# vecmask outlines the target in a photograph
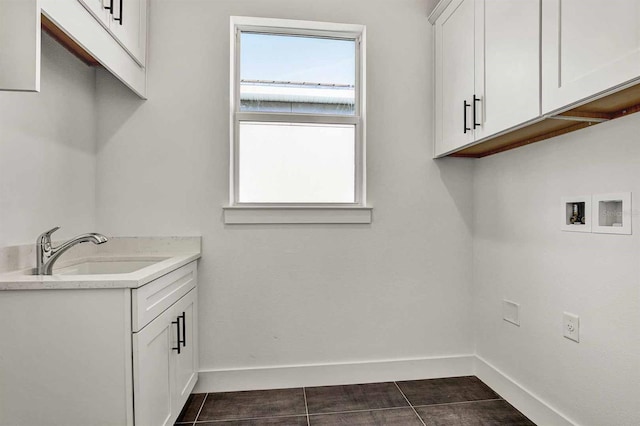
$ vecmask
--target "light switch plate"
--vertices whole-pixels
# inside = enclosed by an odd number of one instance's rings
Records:
[[[565,338],[578,342],[580,341],[580,331],[579,316],[565,312],[563,314],[563,334]]]

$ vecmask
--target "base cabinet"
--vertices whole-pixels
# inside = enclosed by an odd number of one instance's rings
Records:
[[[195,324],[196,312],[197,289],[194,289],[138,332],[133,334],[133,354],[135,425],[173,425],[193,388],[197,379],[197,365],[196,328]]]
[[[0,328],[0,350],[0,426],[31,426],[54,425],[77,426],[148,426],[173,425],[197,382],[198,360],[197,317],[197,265],[194,261],[134,290],[126,288],[20,290],[0,291],[0,322],[5,325]],[[144,322],[136,321],[136,311]],[[144,316],[141,311],[154,313]]]
[[[181,352],[177,354],[174,350],[175,368],[175,380],[172,388],[173,392],[174,414],[178,415],[184,406],[196,383],[198,376],[199,363],[197,345],[197,288],[191,291],[192,294],[185,296],[181,301],[176,304],[175,313],[182,322],[182,328],[181,333],[182,343]]]
[[[175,371],[175,360],[171,350],[177,343],[177,339],[172,322],[172,311],[167,311],[154,320],[141,331],[134,334],[133,341],[134,358],[133,363],[134,375],[135,425],[171,425],[174,415],[173,408],[172,384]]]

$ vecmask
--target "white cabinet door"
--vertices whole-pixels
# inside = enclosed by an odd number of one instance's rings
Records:
[[[615,87],[640,76],[640,0],[542,0],[542,112],[548,113]]]
[[[177,346],[177,338],[178,324],[172,309],[168,309],[139,332],[133,334],[134,404],[136,426],[147,426],[172,425],[178,413],[174,412],[172,389],[175,371],[174,352],[173,348]]]
[[[40,91],[40,58],[41,36],[40,6],[38,0],[6,1],[0,0],[0,91],[6,90],[13,91]]]
[[[175,371],[174,402],[175,406],[174,410],[177,414],[181,411],[196,383],[198,375],[198,350],[197,327],[197,288],[194,288],[174,305],[174,316],[179,318],[181,329],[181,339],[182,341],[180,353],[174,352],[176,366]]]
[[[435,155],[439,156],[473,142],[474,138],[472,115],[474,84],[474,0],[454,0],[435,23],[435,45],[436,113],[436,124]]]
[[[114,9],[109,27],[111,32],[117,40],[141,66],[145,66],[147,24],[147,8],[148,0],[113,0],[114,4]]]
[[[107,28],[109,24],[109,9],[115,0],[78,0],[99,22]]]
[[[540,116],[540,0],[476,0],[475,52],[476,56],[475,77],[476,96],[479,100],[474,107],[480,127],[476,127],[475,139],[479,140],[534,119]]]
[[[172,425],[181,411],[198,378],[197,294],[197,287],[184,296],[138,332],[133,334],[134,373],[135,425],[142,426]]]

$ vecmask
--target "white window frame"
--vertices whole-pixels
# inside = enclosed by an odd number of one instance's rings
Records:
[[[323,22],[231,16],[230,49],[230,170],[229,205],[225,208],[225,223],[371,223],[371,208],[366,205],[366,89],[366,27],[362,25],[328,23]],[[355,199],[354,203],[239,203],[239,127],[241,122],[335,124],[355,125],[355,174],[354,179]],[[354,40],[356,45],[355,115],[337,115],[300,113],[240,112],[240,38],[241,32],[251,32],[286,35],[286,34]]]

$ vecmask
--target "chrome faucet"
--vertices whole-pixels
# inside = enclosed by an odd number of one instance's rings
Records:
[[[52,271],[53,265],[62,254],[72,247],[80,243],[87,242],[92,242],[95,244],[102,244],[108,241],[105,236],[97,233],[88,233],[77,236],[69,240],[57,247],[53,247],[51,241],[51,235],[61,227],[56,227],[43,233],[37,238],[36,245],[36,275],[51,275]]]

